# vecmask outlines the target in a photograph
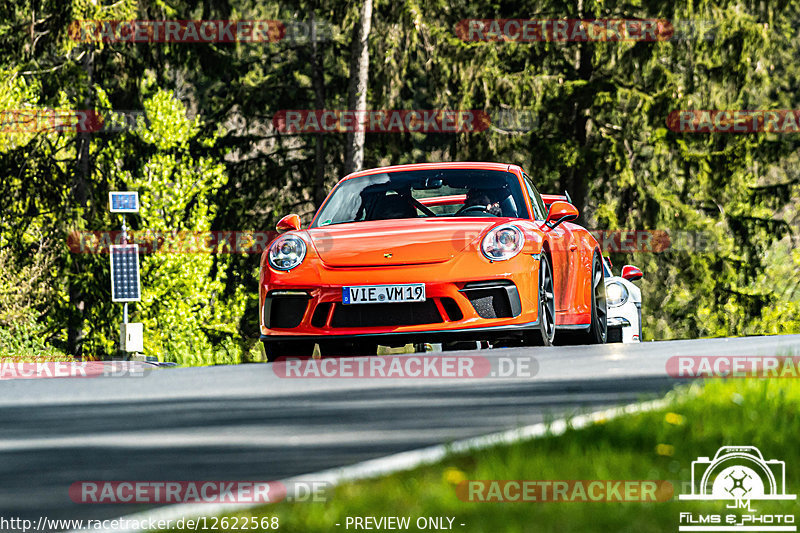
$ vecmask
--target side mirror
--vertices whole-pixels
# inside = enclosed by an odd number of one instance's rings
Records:
[[[641,279],[643,275],[642,271],[638,268],[632,265],[626,265],[622,268],[621,277],[624,279],[632,282]]]
[[[577,219],[579,213],[576,207],[567,202],[561,201],[556,201],[551,204],[545,223],[551,230],[563,222],[570,221]]]
[[[300,217],[295,214],[291,214],[285,216],[279,220],[276,226],[277,231],[281,233],[292,230],[298,230],[301,228],[301,224]]]

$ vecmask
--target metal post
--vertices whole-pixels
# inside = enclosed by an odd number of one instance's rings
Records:
[[[138,191],[109,191],[109,208],[111,213],[119,213],[122,217],[122,234],[118,244],[112,246],[112,255],[116,249],[122,253],[117,258],[124,263],[123,270],[125,278],[118,280],[123,291],[116,290],[116,274],[112,268],[112,301],[123,303],[123,323],[120,328],[120,345],[121,351],[130,353],[143,351],[143,323],[129,323],[129,302],[141,300],[138,266],[138,256],[125,255],[138,252],[136,245],[128,245],[127,222],[125,213],[139,213]],[[128,277],[131,273],[127,269],[135,265],[137,279],[132,280]],[[113,267],[115,263],[115,256],[111,255],[111,262]],[[134,293],[134,283],[136,288]]]
[[[126,219],[125,214],[122,214],[122,227],[123,235],[122,244],[127,244],[127,232]],[[123,306],[123,323],[126,324],[128,323],[128,304],[126,301]]]

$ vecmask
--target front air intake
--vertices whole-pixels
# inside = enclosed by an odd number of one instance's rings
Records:
[[[353,305],[335,304],[331,325],[332,328],[363,327],[384,327],[417,325],[439,323],[443,321],[434,301],[428,300],[421,302],[389,303],[361,305]]]
[[[300,291],[275,291],[266,295],[264,306],[264,326],[271,329],[288,329],[295,328],[300,325],[307,309],[310,297],[307,293]]]
[[[489,280],[485,281],[473,282],[467,284],[459,291],[467,297],[479,316],[486,319],[503,318],[510,318],[518,316],[521,312],[521,302],[516,285],[509,280]]]

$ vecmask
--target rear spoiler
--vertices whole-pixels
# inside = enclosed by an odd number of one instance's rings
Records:
[[[571,202],[569,197],[570,196],[566,195],[541,194],[541,197],[544,203],[546,208],[549,209],[552,204],[557,201]]]

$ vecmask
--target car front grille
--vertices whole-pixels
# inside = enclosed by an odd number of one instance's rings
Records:
[[[434,300],[430,299],[423,302],[417,302],[343,305],[339,303],[335,304],[331,325],[332,328],[406,326],[439,323],[443,321],[442,317],[438,310]]]

